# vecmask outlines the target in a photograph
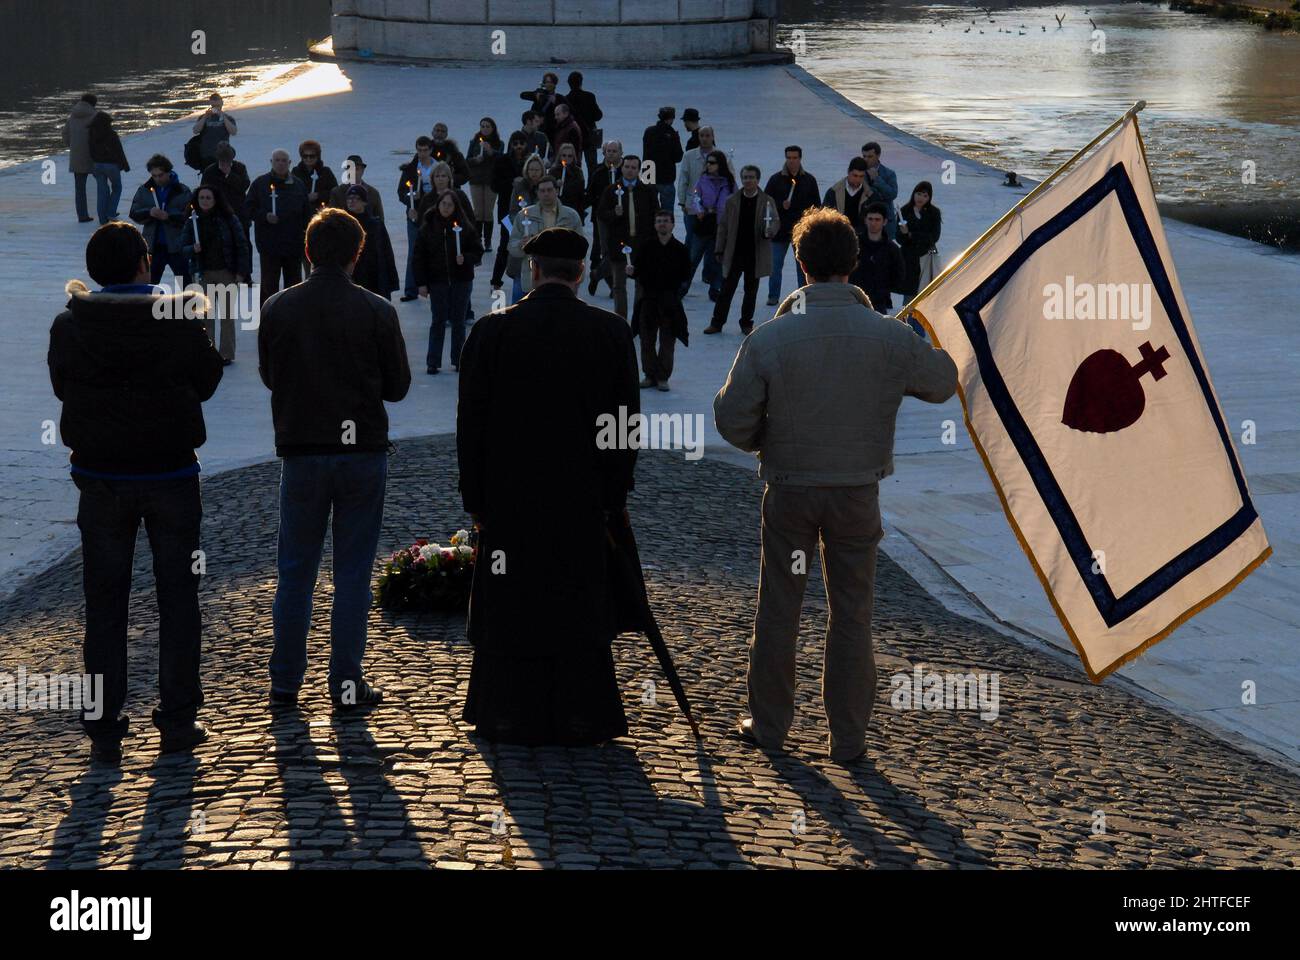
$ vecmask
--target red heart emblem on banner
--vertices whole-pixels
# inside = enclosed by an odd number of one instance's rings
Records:
[[[1143,358],[1132,366],[1120,352],[1110,349],[1098,350],[1087,357],[1077,368],[1069,384],[1063,409],[1062,423],[1079,431],[1103,433],[1120,431],[1134,424],[1144,413],[1146,396],[1139,378],[1149,372],[1156,382],[1167,376],[1162,364],[1171,357],[1164,345],[1157,350],[1147,341],[1138,348]]]

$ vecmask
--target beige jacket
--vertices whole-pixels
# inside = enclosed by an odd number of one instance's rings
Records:
[[[524,208],[512,221],[512,228],[508,245],[509,260],[508,264],[509,276],[518,277],[525,292],[532,290],[531,272],[526,265],[522,247],[527,238],[533,236],[550,227],[566,228],[582,234],[582,223],[579,214],[572,208],[560,204],[555,216],[544,216],[539,203]]]
[[[787,297],[772,321],[758,325],[742,345],[727,379],[714,401],[715,424],[721,436],[736,448],[758,452],[760,476],[772,484],[802,486],[855,486],[876,482],[893,472],[892,452],[897,411],[904,395],[939,404],[952,397],[957,385],[956,365],[945,351],[933,348],[905,323],[875,313],[860,289],[848,283],[820,283],[807,286]],[[802,298],[803,314],[796,309]]]
[[[771,239],[780,229],[779,213],[772,198],[760,189],[756,197],[754,223],[742,225],[740,221],[743,190],[739,190],[729,197],[724,207],[723,214],[719,219],[715,242],[715,252],[723,254],[723,277],[730,276],[737,240],[741,230],[752,230],[755,240],[756,278],[768,277],[772,271],[772,258]],[[765,210],[770,211],[770,218],[765,222],[764,215]]]

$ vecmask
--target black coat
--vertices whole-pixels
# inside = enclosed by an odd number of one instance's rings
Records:
[[[901,211],[901,220],[909,226],[907,232],[898,231],[896,238],[902,250],[905,269],[901,292],[910,297],[918,291],[921,259],[936,246],[941,234],[941,210],[929,202],[917,217],[913,204],[909,203]]]
[[[904,264],[901,248],[884,233],[880,241],[871,242],[864,231],[858,235],[859,247],[859,262],[849,281],[855,284],[868,296],[874,309],[882,313],[892,308],[891,291],[899,289],[904,277]]]
[[[553,137],[555,130],[554,110],[559,104],[568,102],[566,97],[557,91],[547,95],[545,90],[540,87],[531,91],[523,91],[519,94],[520,98],[531,102],[531,109],[543,116],[543,129],[548,141]]]
[[[481,262],[484,250],[477,228],[472,220],[461,223],[460,246],[464,264],[456,264],[455,237],[452,227],[438,216],[436,209],[430,207],[425,211],[413,250],[412,269],[417,287],[472,281],[475,267]]]
[[[242,225],[236,217],[223,214],[214,209],[210,214],[199,214],[198,221],[199,235],[202,242],[202,249],[197,255],[194,248],[193,220],[187,223],[182,234],[181,252],[189,261],[191,274],[200,283],[204,283],[203,276],[206,269],[216,269],[213,261],[220,261],[221,267],[251,282],[252,273],[250,245],[244,233]]]
[[[790,241],[794,226],[807,210],[819,206],[821,195],[816,178],[805,170],[801,170],[794,184],[793,196],[791,198],[791,180],[783,166],[779,171],[771,176],[764,191],[775,203],[780,222],[778,233],[774,239],[780,241]],[[790,209],[784,209],[784,203],[790,197]]]
[[[635,212],[636,239],[644,239],[653,235],[654,214],[657,207],[657,196],[652,187],[640,182],[636,183],[630,193],[625,192],[622,198],[622,213],[618,214],[619,199],[617,191],[622,182],[621,177],[604,191],[596,214],[600,221],[603,239],[607,242],[611,262],[622,263],[626,259],[620,248],[629,240],[632,212]]]
[[[683,158],[683,149],[680,136],[675,128],[669,122],[660,121],[643,131],[642,161],[652,161],[655,165],[655,183],[659,185],[676,183],[676,166]]]
[[[312,193],[311,176],[312,172],[317,173],[317,181],[315,189],[317,196],[316,201],[308,201],[308,220],[317,212],[329,203],[330,194],[338,185],[337,178],[330,168],[321,163],[309,170],[304,163],[300,162],[291,171],[305,186],[308,193]]]
[[[589,138],[596,126],[603,118],[603,112],[598,103],[595,95],[583,89],[575,89],[571,88],[566,98],[573,115],[582,126],[585,138]],[[599,147],[599,144],[589,142],[589,146]]]
[[[59,427],[63,443],[72,449],[71,463],[84,469],[117,474],[149,474],[176,471],[195,463],[195,449],[205,444],[206,434],[201,404],[212,396],[223,375],[222,359],[207,336],[202,320],[184,315],[207,300],[195,291],[165,295],[172,309],[160,319],[153,314],[159,297],[147,294],[108,294],[89,291],[79,280],[67,285],[71,300],[52,325],[47,359],[54,395],[64,403]]]
[[[639,336],[642,323],[652,323],[655,329],[666,320],[672,327],[675,338],[685,346],[689,345],[687,316],[681,302],[680,289],[691,279],[692,271],[689,253],[683,242],[671,237],[667,244],[660,243],[656,235],[638,243],[633,253],[634,279],[637,286],[637,298],[631,322],[632,333]]]
[[[605,513],[623,511],[632,482],[637,449],[599,448],[596,435],[599,416],[639,413],[639,393],[635,351],[629,327],[619,316],[582,302],[568,287],[549,283],[537,287],[515,306],[485,315],[473,325],[461,355],[456,439],[463,507],[482,522],[467,634],[477,650],[535,658],[559,658],[609,645],[615,633],[605,536]],[[538,397],[546,397],[547,430],[520,429],[520,416],[537,407]],[[495,551],[504,551],[505,572],[490,572]]]
[[[401,284],[389,235],[383,220],[375,216],[367,216],[362,223],[366,236],[365,244],[353,272],[353,282],[386,299],[390,299],[392,294]]]
[[[262,307],[258,332],[259,374],[270,391],[277,455],[346,453],[386,451],[388,440],[388,418],[383,402],[398,402],[406,396],[411,377],[406,348],[395,308],[391,303],[355,284],[341,267],[315,267],[307,279],[270,297]],[[344,443],[342,424],[350,420],[356,429],[351,443]]]
[[[268,172],[255,179],[250,186],[244,202],[244,220],[254,225],[256,245],[259,251],[271,255],[291,256],[303,254],[306,227],[309,218],[307,197],[308,188],[291,172],[286,180],[280,180]],[[271,183],[275,185],[275,206],[278,222],[273,224],[266,219],[272,211]]]
[[[119,165],[121,173],[128,172],[130,168],[119,136],[112,127],[111,115],[101,110],[92,119],[88,128],[90,159],[97,163],[113,163]]]
[[[212,186],[224,197],[231,209],[247,227],[247,221],[244,216],[246,198],[251,182],[245,165],[237,160],[232,160],[230,174],[223,174],[217,162],[210,165],[202,172],[201,183]]]

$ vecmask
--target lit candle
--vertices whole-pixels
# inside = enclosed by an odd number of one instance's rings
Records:
[[[628,267],[633,267],[634,265],[632,259],[632,248],[628,245],[624,244],[621,249],[623,254],[625,255]]]
[[[275,183],[270,183],[271,201],[271,211],[272,215],[278,215],[277,210],[277,193]]]
[[[791,187],[787,198],[787,202],[792,202],[797,182],[795,178],[791,178]]]
[[[199,234],[197,221],[198,221],[196,210],[192,209],[190,218],[192,225],[194,240],[196,246],[199,245]]]
[[[455,236],[455,245],[457,258],[461,256],[461,241],[460,236],[462,229],[455,220],[453,223],[453,232]]]
[[[560,183],[560,191],[563,191],[567,175],[567,160],[562,160],[562,175]]]
[[[518,205],[521,210],[525,208],[526,204],[524,195],[519,195],[517,199],[518,201]]]
[[[155,188],[151,186],[150,189],[154,199],[155,207],[161,208],[157,192]]]
[[[407,181],[408,193],[408,208],[413,211],[415,208],[415,192],[414,185],[411,181]]]

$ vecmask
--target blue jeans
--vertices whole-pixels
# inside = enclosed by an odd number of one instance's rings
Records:
[[[769,299],[779,299],[781,294],[783,269],[786,258],[791,246],[791,240],[772,240],[772,272],[769,278],[768,291]],[[799,288],[805,286],[807,282],[803,271],[796,259],[795,263],[797,283]]]
[[[693,280],[697,268],[701,268],[701,279],[709,285],[715,296],[721,292],[723,280],[721,273],[721,268],[714,253],[716,237],[712,236],[703,237],[693,234],[690,250],[691,268],[690,276]],[[699,267],[703,260],[703,267]],[[686,288],[689,289],[689,281]]]
[[[342,455],[303,455],[283,458],[280,488],[276,594],[273,605],[274,648],[268,665],[273,689],[284,692],[298,691],[307,668],[307,637],[327,524],[332,523],[334,597],[331,612],[331,648],[328,689],[337,696],[347,680],[358,684],[363,679],[362,664],[367,638],[367,618],[372,599],[371,578],[380,533],[387,472],[387,453],[367,452]]]
[[[440,281],[431,284],[428,289],[432,317],[426,363],[427,368],[438,369],[441,363],[446,326],[450,323],[451,329],[450,363],[457,368],[465,337],[466,318],[473,281],[461,281],[448,284]]]
[[[515,278],[512,282],[511,306],[516,303],[526,294],[523,288],[521,279]]]
[[[74,173],[74,199],[76,212],[79,220],[89,219],[87,196],[87,185],[88,173]]]
[[[404,282],[404,295],[408,297],[414,297],[418,295],[418,288],[415,281],[413,266],[414,251],[419,232],[418,225],[410,221],[404,214],[407,235],[408,245]]]
[[[104,162],[96,162],[94,168],[94,173],[97,189],[97,212],[99,223],[104,225],[117,216],[122,192],[121,170],[119,164]]]
[[[150,270],[151,274],[151,283],[156,285],[160,283],[165,270],[170,267],[175,278],[180,279],[183,286],[187,285],[193,280],[189,270],[190,264],[188,258],[178,251],[174,252],[162,249],[155,245],[151,252]],[[160,231],[164,229],[160,224],[156,229]]]

